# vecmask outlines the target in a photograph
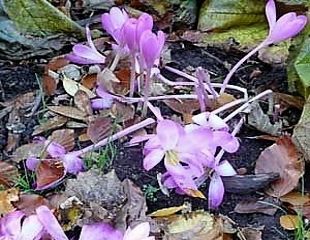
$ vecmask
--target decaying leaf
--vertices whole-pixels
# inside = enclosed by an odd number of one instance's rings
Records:
[[[53,159],[51,160],[41,160],[36,168],[35,172],[36,178],[36,190],[49,189],[47,188],[54,187],[61,182],[61,180],[65,177],[66,173],[65,169],[62,162],[60,161],[56,161]]]
[[[35,194],[22,194],[19,196],[19,200],[13,204],[17,209],[21,210],[28,216],[34,214],[37,207],[42,206],[40,205],[50,206],[49,201],[45,198],[39,195]]]
[[[259,200],[254,200],[242,201],[237,204],[234,210],[235,212],[240,213],[246,214],[247,213],[263,213],[271,216],[275,214],[278,209],[277,206],[278,206],[278,202],[274,199],[270,197],[271,198],[267,198]]]
[[[112,107],[111,112],[117,123],[124,122],[133,119],[135,114],[135,110],[134,106],[116,101],[115,101]]]
[[[305,102],[304,98],[298,96],[288,95],[290,94],[280,93],[277,92],[273,94],[275,99],[275,102],[282,104],[280,105],[285,105],[288,107],[294,107],[298,109],[302,110],[305,103]]]
[[[87,114],[74,107],[66,106],[50,106],[47,108],[51,111],[67,117],[79,120],[85,121],[87,117]]]
[[[263,173],[270,173],[272,172],[280,174],[280,179],[272,183],[270,187],[266,192],[268,195],[276,197],[280,197],[290,192],[297,186],[299,179],[303,174],[304,170],[304,166],[303,161],[300,154],[289,136],[283,136],[274,144],[263,151],[256,162],[255,172],[256,174]]]
[[[181,113],[183,116],[184,120],[186,123],[190,123],[191,121],[192,114],[200,108],[199,101],[196,99],[187,99],[189,100],[184,99],[180,100],[176,99],[170,99],[162,101],[173,110],[176,112]]]
[[[81,84],[85,87],[89,89],[91,89],[95,88],[97,80],[97,74],[88,74],[84,76],[81,81]]]
[[[119,83],[112,83],[114,93],[122,95],[126,95],[129,91],[130,85],[130,71],[129,67],[125,68],[125,67],[115,72],[115,75],[119,81]]]
[[[67,152],[72,151],[75,145],[74,130],[70,129],[59,129],[61,130],[56,130],[49,136],[48,140],[54,141],[62,145],[66,150]]]
[[[300,218],[298,215],[284,215],[280,217],[280,224],[284,229],[289,230],[295,230],[297,227],[298,229]]]
[[[281,197],[280,198],[281,201],[284,202],[288,203],[294,206],[301,206],[305,205],[305,204],[310,202],[310,198],[309,194],[304,194],[304,195],[299,192],[293,191]]]
[[[32,136],[38,135],[44,133],[44,132],[56,129],[62,127],[68,120],[67,118],[62,116],[56,115],[56,116],[43,123],[42,123],[37,127],[35,129],[32,134]]]
[[[184,203],[186,204],[181,205],[181,206],[165,208],[161,209],[151,213],[151,214],[148,215],[151,217],[165,217],[170,216],[177,213],[178,212],[182,211],[189,208],[188,204]]]
[[[31,144],[26,144],[16,149],[12,156],[12,161],[19,163],[21,161],[27,159],[27,158],[32,156],[35,157],[40,157],[42,152],[44,149],[44,144],[42,143],[29,143]]]
[[[296,143],[296,145],[303,154],[306,161],[310,162],[310,97],[309,97],[306,102],[302,115],[298,123],[294,129],[293,138],[294,143]]]
[[[82,91],[83,90],[79,90],[75,93],[74,98],[74,102],[76,107],[80,110],[84,112],[88,115],[90,116],[93,115],[93,111],[91,105],[91,103],[89,97],[86,92]]]
[[[63,86],[65,90],[69,95],[73,97],[79,90],[86,92],[90,99],[96,97],[96,94],[95,94],[90,90],[79,83],[75,81],[70,79],[71,78],[66,77],[66,75],[63,75],[63,80],[62,78]]]
[[[111,135],[113,126],[110,118],[104,117],[96,117],[89,122],[87,130],[87,135],[92,142],[95,143],[96,143],[102,139]]]
[[[9,163],[2,160],[1,162],[0,160],[0,186],[9,187],[13,187],[16,181],[17,178],[18,180],[19,175],[17,167]]]
[[[19,190],[16,188],[10,188],[10,189],[3,191],[0,192],[0,214],[1,216],[6,214],[14,210],[15,208],[12,204],[12,202],[18,201],[19,197]]]
[[[248,116],[248,124],[254,127],[258,130],[271,135],[276,136],[280,136],[281,134],[282,128],[282,124],[281,122],[277,122],[273,124],[270,121],[270,119],[268,115],[264,113],[258,102],[254,102],[252,103],[251,104],[251,110]]]
[[[262,240],[262,231],[264,228],[265,227],[256,228],[244,227],[246,228],[242,228],[240,232],[237,233],[237,237],[238,236],[240,240]]]
[[[182,239],[187,240],[218,240],[222,239],[223,233],[222,224],[220,219],[215,217],[209,213],[204,211],[196,211],[186,214],[172,217],[166,224],[168,224],[164,228],[165,234],[163,239],[168,240],[178,240]]]

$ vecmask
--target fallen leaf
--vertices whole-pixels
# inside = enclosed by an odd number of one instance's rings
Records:
[[[92,89],[96,87],[97,79],[97,74],[88,74],[84,76],[83,77],[81,81],[81,84],[85,87],[91,90]]]
[[[66,106],[50,106],[47,108],[51,111],[61,115],[66,116],[66,117],[75,119],[79,120],[86,121],[87,115],[87,114],[74,107]]]
[[[115,101],[113,105],[112,104],[111,113],[112,115],[115,119],[117,123],[125,122],[130,120],[134,118],[135,114],[135,109],[133,105],[131,103],[131,105],[124,103],[120,103],[122,102]]]
[[[293,139],[294,142],[298,148],[303,154],[306,161],[309,162],[310,160],[310,95],[304,106],[304,108],[302,114],[298,123],[294,128]]]
[[[233,96],[233,95],[225,93],[222,93],[219,97],[215,99],[215,101],[210,100],[211,105],[209,107],[212,109],[210,110],[214,110],[222,106],[235,100],[237,99]]]
[[[69,60],[64,57],[66,56],[57,56],[53,58],[52,58],[45,67],[45,70],[49,70],[56,71],[60,69],[61,68],[62,68],[70,63],[70,61]]]
[[[22,194],[19,196],[19,200],[13,204],[16,208],[22,211],[28,216],[36,213],[35,211],[37,207],[41,206],[42,205],[48,206],[50,205],[48,200],[42,196],[35,194]]]
[[[298,96],[288,95],[290,94],[278,93],[273,93],[275,100],[275,102],[277,102],[281,104],[281,105],[285,105],[288,107],[294,107],[298,109],[302,110],[305,103],[305,102],[304,98]]]
[[[251,213],[261,213],[266,214],[272,216],[275,214],[278,209],[277,206],[279,205],[277,201],[272,198],[264,198],[266,199],[258,200],[247,200],[249,201],[244,200],[238,203],[235,208],[234,210],[235,212],[244,214]]]
[[[222,239],[223,233],[222,224],[220,219],[215,217],[209,213],[204,211],[196,211],[187,214],[176,216],[171,217],[167,222],[164,228],[165,234],[163,239],[168,240],[178,240],[182,239],[201,240],[218,240]]]
[[[262,240],[262,232],[263,228],[261,229],[259,229],[247,227],[241,229],[241,233],[239,232],[238,231],[237,236],[240,238],[238,239],[251,240]],[[242,232],[242,237],[241,235]]]
[[[47,189],[51,187],[55,187],[64,178],[66,174],[66,171],[63,165],[62,161],[57,161],[54,159],[50,159],[52,160],[44,159],[46,160],[41,160],[35,170],[36,180],[36,190],[40,190]]]
[[[57,88],[57,85],[58,81],[54,78],[46,73],[44,73],[42,80],[42,85],[43,91],[47,96],[51,96],[54,95]]]
[[[40,157],[45,147],[44,148],[44,143],[29,143],[31,144],[27,144],[23,145],[15,150],[15,151],[12,155],[12,161],[19,163],[21,161],[33,156],[34,157]]]
[[[151,213],[151,214],[148,215],[151,217],[165,217],[176,214],[176,213],[181,211],[187,208],[188,208],[188,204],[183,204],[183,205],[175,207],[164,208]]]
[[[293,230],[297,229],[300,223],[299,224],[300,220],[300,217],[296,215],[284,215],[280,217],[280,225],[286,230]]]
[[[19,190],[16,188],[10,188],[10,189],[3,191],[0,192],[0,214],[1,216],[11,212],[16,209],[15,208],[12,204],[12,202],[18,201],[19,197]]]
[[[70,129],[59,129],[61,130],[56,130],[49,136],[48,140],[51,140],[56,142],[60,144],[65,148],[67,152],[72,151],[75,145],[75,143],[74,130]]]
[[[116,76],[109,68],[105,68],[104,70],[100,72],[97,76],[97,83],[100,87],[101,86],[109,92],[114,93],[113,83],[119,83],[120,81]]]
[[[268,115],[264,113],[258,102],[254,102],[252,103],[251,104],[251,110],[248,116],[248,124],[254,127],[258,130],[262,132],[267,133],[274,136],[280,136],[282,131],[282,123],[280,122],[276,122],[272,124]]]
[[[95,117],[94,119],[89,122],[87,130],[87,135],[89,138],[93,143],[97,143],[98,142],[104,138],[109,136],[112,134],[113,126],[110,118],[106,117]]]
[[[66,77],[66,75],[63,75],[62,82],[63,82],[63,86],[65,90],[69,95],[73,97],[79,90],[86,92],[90,99],[91,98],[95,98],[96,96],[97,95],[90,90],[79,83],[75,81],[70,79],[71,78]]]
[[[0,162],[0,185],[7,187],[13,187],[16,182],[16,179],[18,179],[19,175],[17,167],[3,160],[1,161]]]
[[[91,106],[91,102],[89,98],[89,97],[86,92],[79,90],[78,90],[74,96],[74,101],[75,105],[79,110],[84,112],[89,116],[93,115],[93,110]]]
[[[42,123],[38,126],[35,129],[32,134],[32,136],[38,135],[43,133],[47,131],[53,130],[61,127],[65,124],[66,124],[68,120],[67,118],[62,116],[56,115],[56,116]]]
[[[115,72],[115,75],[119,81],[119,83],[112,83],[113,89],[114,89],[114,93],[122,95],[126,95],[129,91],[130,85],[130,71],[129,67],[125,68],[125,67]]]
[[[281,197],[280,198],[281,201],[284,202],[288,203],[294,206],[301,206],[305,205],[305,204],[310,202],[310,198],[309,194],[304,194],[304,195],[299,192],[293,191]]]
[[[289,136],[283,136],[274,144],[263,151],[256,162],[255,172],[256,174],[265,173],[279,173],[280,177],[278,181],[273,182],[270,187],[265,192],[271,196],[280,197],[288,193],[294,189],[297,185],[300,177],[303,175],[304,169],[303,161],[300,154]]]

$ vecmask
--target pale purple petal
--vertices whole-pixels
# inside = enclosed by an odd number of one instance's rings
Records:
[[[111,108],[111,107],[113,103],[113,98],[111,96],[107,96],[109,97],[99,99],[95,99],[91,100],[91,105],[92,109],[96,110],[107,109]]]
[[[224,195],[224,186],[221,178],[218,174],[214,173],[211,178],[210,185],[209,184],[208,202],[209,208],[213,208],[212,209],[216,208],[222,203]]]
[[[122,238],[123,237],[121,232],[113,228],[113,227],[106,223],[95,223],[97,224],[88,225],[84,225],[82,228],[81,234],[80,235],[79,240],[121,240]]]
[[[208,118],[210,114],[209,112],[202,112],[202,113],[195,115],[192,117],[193,122],[201,126],[208,126]]]
[[[136,144],[146,141],[150,140],[150,139],[155,137],[155,134],[149,134],[141,136],[136,136],[132,138],[129,142],[129,144]]]
[[[155,149],[164,149],[161,146],[161,142],[159,138],[155,134],[155,136],[151,138],[146,142],[143,150],[143,154],[146,155],[151,151]]]
[[[77,155],[72,153],[68,153],[62,158],[64,165],[64,166],[69,173],[76,174],[84,170],[84,163],[82,159],[78,156]]]
[[[66,152],[65,148],[60,144],[56,142],[48,140],[45,141],[46,151],[48,152],[50,156],[54,158],[58,158],[64,156],[64,155]]]
[[[56,240],[68,240],[68,239],[63,230],[58,222],[56,218],[47,206],[41,206],[36,209],[36,213],[39,220],[44,227],[45,230]]]
[[[105,61],[105,57],[97,51],[93,50],[92,48],[85,45],[79,44],[77,44],[73,46],[73,53],[78,56],[82,58],[89,59],[90,59],[97,62],[98,63],[104,63]]]
[[[137,23],[138,23],[137,19],[131,18],[127,20],[123,26],[122,31],[122,35],[123,33],[124,40],[127,45],[128,49],[132,52],[136,51],[138,47],[137,45],[136,34]]]
[[[143,167],[148,171],[153,168],[163,159],[164,155],[164,151],[160,149],[153,149],[155,150],[151,150],[145,157],[143,161]]]
[[[39,239],[41,236],[43,232],[43,226],[36,215],[29,215],[24,221],[22,226],[21,233],[19,236],[18,240],[30,240]]]
[[[140,42],[140,39],[144,31],[150,30],[151,31],[153,27],[153,20],[152,16],[146,13],[144,13],[138,18],[137,29],[137,33],[136,31],[137,37],[137,42]]]
[[[276,8],[274,0],[269,0],[266,5],[266,6],[265,10],[269,26],[270,30],[275,26],[276,22]]]
[[[220,129],[224,130],[228,130],[229,128],[225,121],[223,119],[216,115],[212,113],[210,113],[208,117],[208,126],[215,130],[219,130]]]
[[[154,237],[149,237],[150,231],[150,226],[148,222],[143,222],[145,223],[141,223],[132,229],[129,226],[125,233],[123,239],[124,240],[137,240],[152,239],[156,240],[155,239]]]
[[[230,153],[236,152],[238,149],[240,145],[240,144],[237,138],[233,136],[228,132],[224,131],[214,131],[213,134],[213,138],[212,142],[218,146],[222,147],[224,150]]]
[[[217,167],[216,165],[215,171],[219,174],[217,175],[224,176],[233,176],[237,174],[233,167],[231,165],[227,160],[222,161]]]
[[[21,222],[23,217],[25,216],[23,212],[21,211],[15,211],[6,215],[0,219],[0,235],[8,236],[12,236],[12,237],[16,236],[20,233],[21,229]]]
[[[173,150],[177,145],[180,135],[184,133],[182,126],[175,122],[171,120],[163,120],[158,123],[156,130],[158,138],[162,147],[166,150]]]
[[[94,64],[99,63],[96,60],[88,59],[80,57],[73,53],[71,53],[66,55],[66,59],[70,61],[71,62],[79,64]]]
[[[88,44],[93,51],[96,52],[97,52],[97,50],[92,40],[91,36],[91,32],[88,26],[85,27],[86,31],[86,35]]]
[[[26,164],[27,169],[32,170],[30,171],[35,171],[35,170],[38,165],[40,161],[41,160],[35,157],[29,157],[28,159],[27,157]]]

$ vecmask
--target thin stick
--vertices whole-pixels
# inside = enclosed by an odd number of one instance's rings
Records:
[[[133,97],[134,94],[135,84],[136,71],[134,70],[136,70],[135,67],[135,56],[136,55],[132,54],[131,59],[131,66],[130,81],[130,91],[129,96],[132,97]]]

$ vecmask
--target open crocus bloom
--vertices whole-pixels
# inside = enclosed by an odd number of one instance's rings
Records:
[[[86,31],[87,41],[89,46],[84,45],[82,44],[78,44],[74,45],[73,50],[74,51],[66,56],[66,57],[69,61],[80,64],[101,64],[105,63],[105,56],[98,52],[91,38],[91,33],[89,27],[86,27]]]
[[[276,19],[276,8],[274,0],[269,0],[266,5],[266,14],[269,25],[270,31],[269,29],[269,34],[266,40],[265,39],[266,44],[278,43],[279,42],[295,36],[296,35],[304,28],[307,23],[307,17],[302,15],[297,16],[295,12],[290,12],[282,16],[277,20]]]
[[[145,223],[141,223],[132,229],[129,226],[125,233],[123,237],[123,240],[155,240],[155,237],[153,236],[149,236],[150,232],[150,226],[148,222],[143,222]]]

